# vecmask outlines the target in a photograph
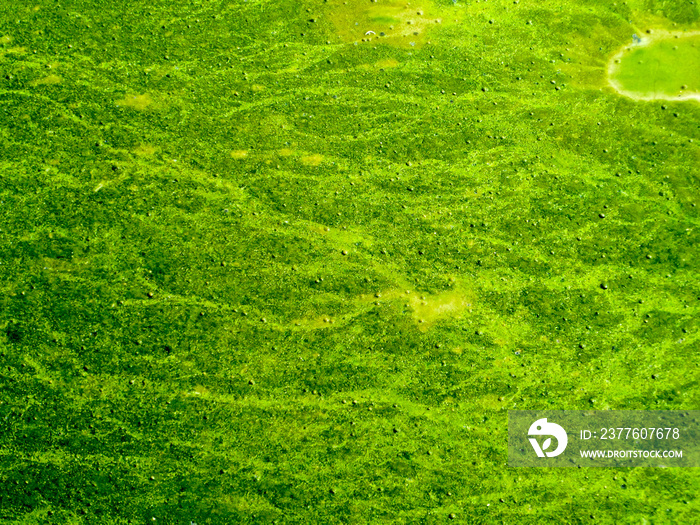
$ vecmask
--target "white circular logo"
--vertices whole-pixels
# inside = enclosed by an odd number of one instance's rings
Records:
[[[528,433],[531,436],[550,436],[543,442],[541,447],[536,438],[528,438],[538,457],[554,457],[560,455],[566,448],[568,441],[568,437],[566,431],[558,424],[548,422],[546,418],[535,421],[530,427]],[[546,452],[550,447],[552,441],[551,437],[557,438],[557,447],[552,451]]]

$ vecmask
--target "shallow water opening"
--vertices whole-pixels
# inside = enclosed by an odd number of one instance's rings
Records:
[[[700,100],[700,32],[686,33],[652,32],[652,34],[630,39],[631,43],[623,47],[611,60],[608,70],[610,84],[620,93],[631,98],[646,100]]]

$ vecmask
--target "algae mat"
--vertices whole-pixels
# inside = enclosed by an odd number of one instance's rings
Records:
[[[700,513],[698,469],[512,469],[507,467],[507,413],[514,409],[693,409],[700,403],[698,357],[700,321],[699,106],[695,101],[637,101],[609,88],[608,62],[636,33],[699,30],[697,5],[660,2],[469,1],[163,1],[120,3],[77,0],[9,1],[0,9],[0,523],[322,524],[409,523],[692,523]]]

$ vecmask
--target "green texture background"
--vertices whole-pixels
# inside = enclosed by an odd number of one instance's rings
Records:
[[[622,97],[607,85],[608,58],[646,28],[699,29],[696,2],[503,0],[415,2],[180,1],[112,2],[5,0],[0,12],[0,523],[322,524],[406,523],[692,523],[700,513],[697,469],[512,469],[507,467],[507,410],[697,409],[700,293],[698,187],[700,105],[695,102],[640,102]]]

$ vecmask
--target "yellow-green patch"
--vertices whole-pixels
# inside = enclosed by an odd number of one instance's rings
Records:
[[[310,154],[312,155],[307,155],[300,158],[300,162],[304,165],[314,167],[320,165],[324,158],[322,154]]]
[[[230,152],[230,156],[235,159],[242,159],[246,158],[248,154],[248,150],[235,150]]]
[[[57,84],[61,82],[63,78],[57,75],[52,74],[40,79],[31,82],[30,85],[34,86],[41,85],[48,85]]]
[[[609,68],[609,77],[611,85],[619,92],[632,98],[648,100],[656,99],[675,100],[700,99],[700,33],[672,33],[664,32],[659,34],[645,35],[637,43],[627,46],[614,57]]]
[[[427,1],[414,4],[395,0],[380,2],[333,0],[324,4],[325,18],[331,21],[337,35],[345,42],[378,42],[404,48],[421,47],[428,41],[433,29],[447,23],[448,9]]]
[[[151,94],[145,93],[147,94],[135,95],[127,95],[122,99],[115,101],[116,105],[130,108],[138,110],[145,110],[156,106],[155,102],[150,95]]]
[[[409,304],[414,320],[419,324],[422,330],[426,330],[440,320],[455,319],[460,317],[473,306],[476,297],[472,292],[459,288],[436,294],[406,294],[407,305]]]
[[[146,144],[142,144],[138,146],[133,150],[137,155],[142,156],[149,156],[153,154],[157,151],[157,148],[151,145]]]

